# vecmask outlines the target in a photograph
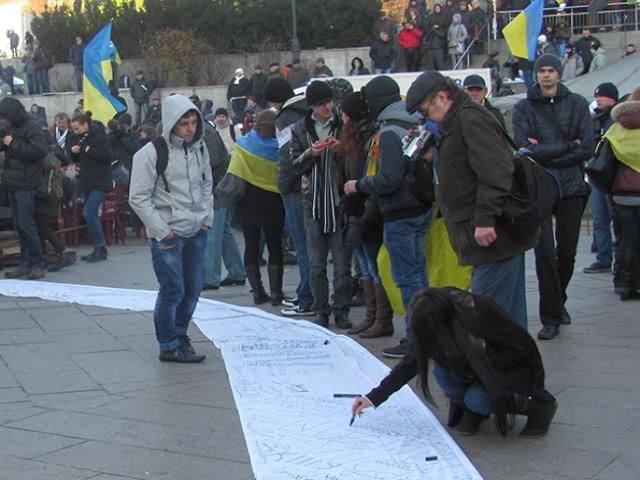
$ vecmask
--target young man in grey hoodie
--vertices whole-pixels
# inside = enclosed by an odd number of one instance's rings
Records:
[[[145,225],[150,238],[153,267],[160,287],[154,313],[156,336],[160,346],[160,361],[192,363],[203,361],[206,356],[196,354],[187,335],[188,326],[203,286],[205,248],[208,230],[213,222],[213,183],[208,151],[203,140],[203,120],[200,112],[190,100],[181,95],[172,95],[165,99],[162,106],[163,131],[162,135],[168,151],[168,161],[164,172],[158,171],[159,155],[153,142],[148,144],[134,155],[130,191],[130,204]]]

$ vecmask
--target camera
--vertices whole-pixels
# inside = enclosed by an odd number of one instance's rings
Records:
[[[433,142],[433,133],[422,126],[417,128],[403,139],[403,154],[409,161],[414,162],[421,158]]]

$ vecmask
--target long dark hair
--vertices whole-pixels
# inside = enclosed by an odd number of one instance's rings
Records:
[[[495,411],[496,427],[501,434],[505,435],[509,427],[508,414],[513,411],[513,402],[511,394],[500,375],[493,367],[490,356],[485,347],[488,343],[494,348],[521,352],[523,358],[535,360],[539,355],[535,344],[526,331],[520,327],[494,302],[487,298],[481,298],[495,307],[495,315],[486,319],[479,316],[476,310],[476,301],[481,299],[470,293],[451,287],[439,289],[429,288],[417,293],[411,305],[409,315],[414,335],[413,346],[418,365],[420,385],[424,395],[430,403],[434,403],[428,384],[429,366],[430,360],[434,361],[450,374],[461,379],[474,378],[487,390]]]

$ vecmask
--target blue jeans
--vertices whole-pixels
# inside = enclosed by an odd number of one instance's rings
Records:
[[[381,68],[375,68],[374,70],[375,74],[379,75],[380,74],[384,74],[391,73],[392,69],[391,67],[385,69]]]
[[[596,255],[596,261],[600,264],[606,266],[611,266],[612,262],[612,245],[611,222],[611,216],[607,196],[594,185],[590,181],[591,189],[591,194],[589,198],[593,221],[593,237],[597,248]]]
[[[243,260],[235,238],[231,229],[230,220],[230,216],[227,208],[219,208],[214,211],[214,218],[212,227],[208,230],[205,253],[204,284],[212,286],[219,286],[221,279],[221,262],[223,261],[229,277],[234,280],[241,280],[245,279],[245,274]]]
[[[436,364],[433,372],[437,382],[447,397],[454,398],[463,399],[465,406],[470,410],[481,415],[491,415],[494,411],[489,395],[485,388],[480,384],[461,381]]]
[[[169,239],[158,240],[150,239],[153,267],[160,287],[157,297],[154,312],[154,319],[156,335],[161,351],[168,351],[176,349],[180,344],[180,336],[187,334],[189,322],[197,305],[203,285],[204,256],[207,234],[204,230],[200,230],[194,237],[187,238],[176,235]]]
[[[428,287],[428,282],[425,255],[425,238],[431,222],[431,209],[426,213],[415,217],[384,222],[384,242],[389,254],[393,279],[400,291],[404,307],[408,310],[414,295],[422,289]],[[412,336],[409,319],[405,316],[406,336],[409,340]]]
[[[533,70],[529,69],[524,70],[523,68],[522,72],[522,76],[525,84],[528,87],[532,86],[534,82],[534,75]]]
[[[21,190],[19,191],[9,191],[9,198],[12,214],[19,237],[21,253],[21,257],[20,266],[26,269],[33,267],[44,268],[44,259],[40,239],[34,218],[35,196],[35,192],[31,190]]]
[[[282,196],[286,215],[286,227],[294,242],[299,271],[300,279],[296,292],[298,298],[299,306],[304,309],[310,309],[313,304],[313,297],[309,281],[310,277],[309,257],[307,249],[301,194],[298,192],[294,192]]]
[[[357,256],[362,276],[362,280],[368,282],[372,281],[376,284],[380,284],[381,280],[379,275],[377,263],[377,257],[381,244],[377,241],[365,241],[363,244],[355,248],[355,252]]]
[[[511,315],[515,322],[526,330],[527,326],[527,315],[525,285],[525,255],[523,253],[502,261],[478,265],[473,267],[471,291],[476,294],[486,295],[492,299],[507,312]]]
[[[102,203],[106,192],[98,191],[90,191],[85,193],[85,203],[83,211],[83,218],[85,219],[91,240],[94,247],[104,247],[106,244],[101,222],[98,214],[100,206]]]

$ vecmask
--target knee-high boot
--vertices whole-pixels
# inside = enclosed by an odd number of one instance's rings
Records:
[[[358,335],[362,338],[374,338],[393,335],[394,328],[393,325],[393,312],[386,293],[382,284],[374,284],[374,288],[376,301],[376,319],[373,326]]]
[[[277,306],[281,304],[284,298],[283,287],[283,265],[268,265],[268,273],[270,289],[271,294],[270,299],[272,305]]]
[[[263,304],[269,302],[270,298],[267,294],[264,288],[261,277],[260,268],[258,265],[246,265],[245,268],[246,273],[253,292],[253,297],[255,305]]]
[[[348,334],[358,334],[370,328],[375,323],[376,315],[376,306],[377,306],[375,293],[375,289],[373,281],[362,281],[366,311],[366,316],[361,322],[347,331]]]

